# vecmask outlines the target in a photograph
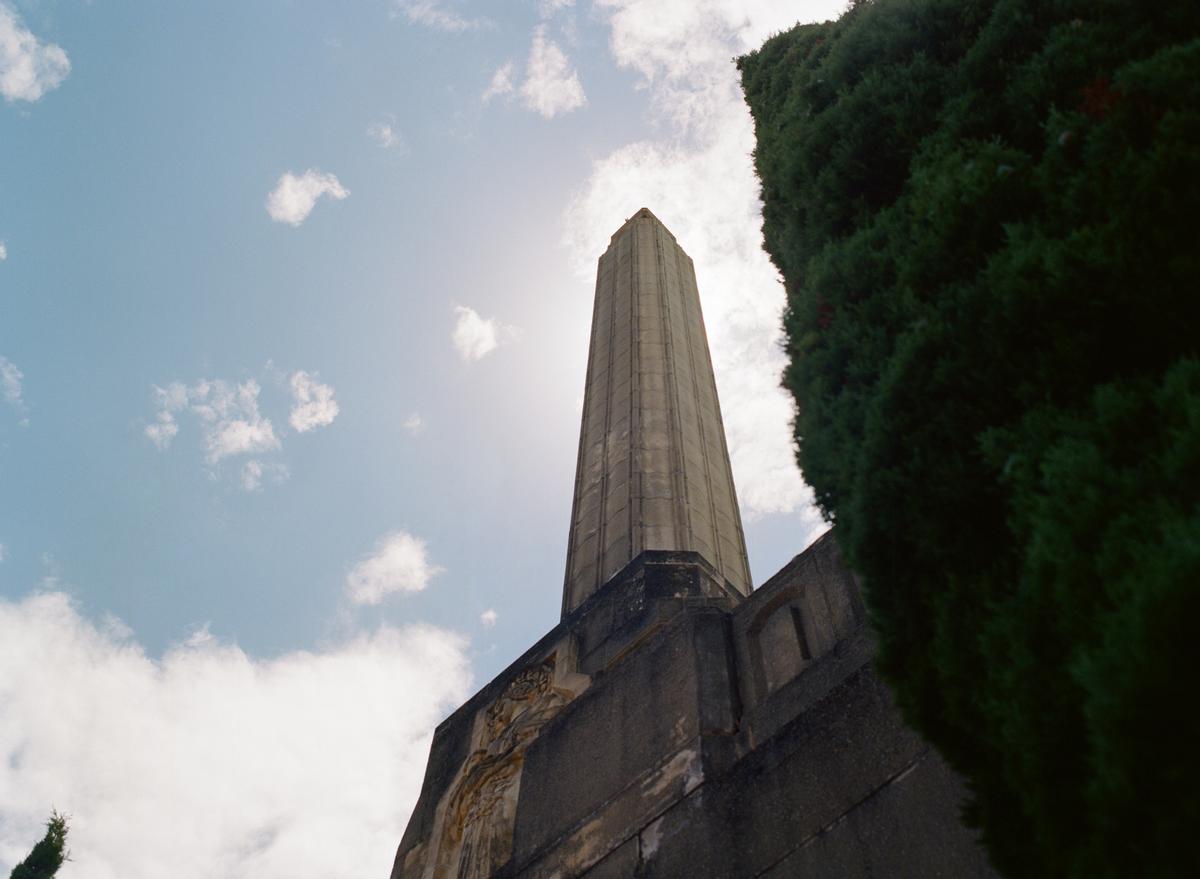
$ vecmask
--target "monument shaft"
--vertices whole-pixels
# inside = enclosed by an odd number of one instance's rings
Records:
[[[564,589],[563,615],[570,613],[634,558],[647,549],[698,552],[738,592],[746,596],[752,590],[746,550],[692,261],[663,224],[644,207],[616,232],[599,263]]]

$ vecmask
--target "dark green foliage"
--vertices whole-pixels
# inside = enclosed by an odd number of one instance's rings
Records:
[[[55,876],[67,856],[65,846],[68,829],[66,818],[53,811],[51,817],[47,822],[46,834],[34,847],[28,856],[14,868],[10,875],[10,879],[50,879]]]
[[[1140,4],[1110,0],[878,0],[857,4],[836,23],[797,27],[738,62],[756,125],[766,244],[787,285],[788,387],[796,398],[798,459],[848,556],[863,575],[880,641],[880,662],[911,721],[968,777],[974,798],[970,811],[1000,869],[1019,877],[1199,876],[1200,707],[1195,697],[1200,615],[1200,3],[1184,0]]]

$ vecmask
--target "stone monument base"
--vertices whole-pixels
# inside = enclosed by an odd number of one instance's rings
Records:
[[[691,877],[813,877],[819,879],[994,876],[978,843],[958,820],[963,787],[939,756],[903,723],[887,689],[871,669],[872,645],[856,578],[841,562],[832,534],[825,535],[749,597],[743,597],[696,553],[644,551],[436,729],[421,795],[397,853],[392,879]]]

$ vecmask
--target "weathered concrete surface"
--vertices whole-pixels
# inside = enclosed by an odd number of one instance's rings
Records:
[[[871,669],[872,644],[855,578],[841,564],[833,537],[828,534],[746,600],[725,590],[706,561],[691,553],[651,553],[636,559],[437,730],[424,789],[397,856],[394,879],[431,876],[611,879],[615,877],[992,877],[976,839],[958,821],[963,788],[935,752],[903,724],[889,692]],[[490,706],[511,698],[513,680],[550,662],[562,687],[549,717],[521,750],[514,818],[502,841],[481,835],[471,824],[480,809],[460,808],[463,833],[447,834],[444,802],[462,802],[461,764],[468,761]],[[439,846],[466,846],[459,839],[482,840],[507,861],[458,873],[431,871]]]
[[[748,595],[752,584],[692,261],[661,222],[648,209],[641,209],[616,232],[599,263],[565,579],[563,614],[575,609],[627,563],[647,549],[698,552],[738,592]]]

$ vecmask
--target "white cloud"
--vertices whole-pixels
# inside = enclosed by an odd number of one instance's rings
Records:
[[[145,427],[144,433],[158,449],[163,450],[169,447],[173,439],[178,433],[179,428],[175,416],[176,410],[164,407],[156,413],[154,422]],[[168,391],[155,387],[155,397],[162,397]]]
[[[445,0],[394,0],[394,15],[403,15],[411,23],[417,24],[437,30],[451,32],[458,32],[492,26],[492,22],[488,19],[480,17],[468,18],[449,8]]]
[[[258,400],[261,389],[257,381],[250,379],[236,385],[220,381],[202,381],[188,390],[189,407],[200,419],[204,427],[204,438],[208,464],[214,465],[224,458],[236,455],[256,453],[278,449],[281,445],[270,420],[261,414],[258,407]]]
[[[157,421],[147,426],[144,431],[146,436],[161,450],[167,448],[174,437],[178,432],[178,426],[171,413],[161,412],[157,414]]]
[[[300,226],[312,211],[320,196],[327,195],[338,200],[345,199],[350,193],[333,174],[310,169],[298,176],[288,171],[280,177],[274,190],[269,193],[266,202],[266,210],[274,221]]]
[[[263,471],[263,467],[262,462],[257,459],[250,459],[243,467],[241,475],[241,483],[244,490],[249,492],[254,491],[261,490]]]
[[[452,336],[453,343],[460,357],[465,361],[469,362],[478,360],[495,350],[501,345],[515,340],[521,331],[516,327],[503,324],[492,318],[484,319],[473,309],[463,306],[455,306],[456,322]]]
[[[487,87],[481,95],[481,102],[485,104],[496,97],[510,95],[515,89],[513,78],[514,74],[514,65],[513,61],[508,61],[495,71]]]
[[[240,473],[241,486],[244,491],[251,492],[261,491],[265,478],[270,478],[276,485],[286,481],[290,474],[286,466],[277,462],[250,459],[243,466]]]
[[[539,14],[544,18],[549,18],[560,10],[574,6],[574,0],[538,0],[538,6]]]
[[[206,622],[201,625],[194,627],[190,634],[183,640],[182,646],[188,648],[200,648],[213,646],[217,644],[217,639],[211,631],[211,622]]]
[[[69,74],[71,66],[66,52],[58,45],[42,43],[20,22],[14,9],[7,3],[0,2],[0,92],[8,103],[20,100],[31,102],[39,100],[45,93],[58,87]]]
[[[388,121],[382,120],[375,120],[367,127],[367,136],[382,149],[395,150],[400,153],[406,152],[407,148],[404,139],[394,126],[395,119],[389,117]]]
[[[0,562],[6,561],[7,556],[7,549],[4,543],[0,543]]]
[[[411,435],[416,436],[422,433],[426,426],[423,418],[419,413],[413,412],[405,421],[403,426]]]
[[[535,30],[520,94],[525,106],[547,118],[577,109],[586,104],[586,97],[577,74],[560,48],[546,36],[546,27],[540,24]]]
[[[331,424],[339,413],[339,407],[334,398],[334,389],[329,385],[318,382],[315,375],[298,369],[289,379],[294,402],[288,421],[294,429],[302,433]]]
[[[0,261],[5,261],[8,255],[6,243],[0,240]]]
[[[487,628],[493,627],[498,622],[498,613],[493,609],[486,609],[480,616],[480,621],[483,626]]]
[[[166,387],[154,387],[154,396],[158,411],[153,422],[144,429],[144,433],[159,449],[166,449],[178,433],[177,414],[186,410],[200,421],[208,466],[215,466],[224,458],[236,455],[258,453],[278,449],[281,445],[270,420],[259,412],[258,400],[261,388],[253,378],[238,384],[217,380],[202,379],[190,386],[175,381]]]
[[[759,191],[750,156],[755,146],[752,123],[743,100],[731,58],[759,45],[768,35],[793,25],[799,15],[809,20],[840,14],[845,0],[797,8],[794,4],[715,0],[601,0],[612,30],[610,48],[618,63],[639,73],[650,92],[652,114],[663,126],[663,138],[628,144],[594,162],[591,174],[566,211],[566,238],[580,274],[590,278],[612,232],[641,206],[648,206],[672,231],[694,259],[740,503],[747,518],[800,511],[812,536],[824,529],[795,463],[791,439],[792,402],[778,384],[785,363],[780,325],[784,294],[778,275],[762,249]]]
[[[261,386],[255,378],[239,382],[203,379],[190,384],[179,381],[153,387],[154,417],[143,429],[143,435],[161,451],[169,448],[181,431],[181,419],[185,414],[199,424],[205,464],[215,479],[222,460],[243,455],[256,457],[243,463],[239,471],[240,485],[247,491],[260,491],[267,479],[276,484],[286,481],[290,475],[287,465],[277,460],[260,460],[258,456],[282,450],[282,441],[271,420],[260,409]],[[332,423],[340,412],[332,387],[319,381],[316,372],[297,370],[289,376],[269,361],[263,369],[269,388],[281,388],[286,382],[291,398],[289,424],[297,433],[306,433]]]
[[[41,836],[52,805],[69,814],[71,859],[61,873],[82,879],[127,879],[280,876],[309,879],[387,875],[399,836],[419,792],[433,726],[469,693],[470,679],[464,639],[431,626],[385,627],[312,652],[298,651],[268,660],[253,657],[204,630],[159,658],[148,656],[126,627],[86,621],[63,593],[41,593],[18,602],[0,601],[0,792],[0,875],[5,875]]]
[[[373,553],[361,559],[346,577],[346,591],[355,604],[378,604],[389,594],[396,592],[417,592],[425,589],[430,579],[445,569],[431,563],[428,557],[425,541],[398,529],[383,536],[376,544]]]
[[[0,393],[3,397],[4,401],[12,407],[18,416],[20,426],[25,427],[29,426],[28,410],[23,397],[22,381],[24,376],[21,370],[13,363],[5,357],[0,354]]]

